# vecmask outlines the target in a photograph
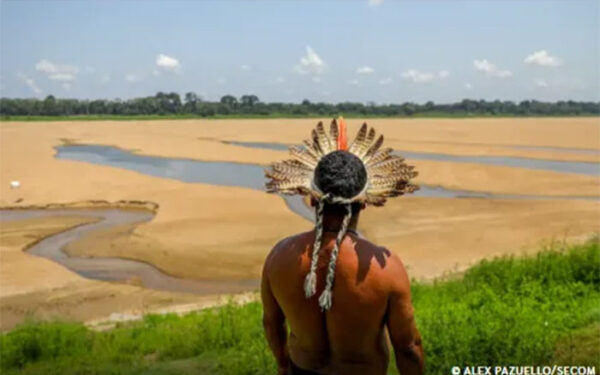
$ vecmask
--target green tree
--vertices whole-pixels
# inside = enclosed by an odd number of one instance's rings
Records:
[[[250,107],[254,106],[255,104],[259,102],[259,98],[255,95],[243,95],[240,99],[243,106]]]
[[[231,95],[226,95],[221,98],[220,103],[232,107],[238,104],[238,101],[236,97]]]
[[[58,114],[56,106],[56,100],[54,96],[52,95],[48,95],[44,100],[43,106],[44,114],[49,115],[58,115]]]

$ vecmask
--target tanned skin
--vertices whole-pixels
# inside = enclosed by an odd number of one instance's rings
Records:
[[[424,357],[420,334],[416,328],[407,273],[400,259],[387,250],[349,232],[345,237],[340,247],[333,290],[333,304],[330,310],[322,312],[317,300],[323,290],[330,256],[343,215],[326,211],[324,217],[323,245],[320,252],[317,275],[317,294],[307,300],[304,294],[304,280],[309,271],[315,231],[303,233],[284,239],[275,246],[268,256],[263,269],[261,292],[264,309],[263,322],[267,339],[277,362],[279,374],[290,374],[290,360],[299,368],[319,374],[351,375],[356,374],[386,374],[389,359],[388,336],[395,352],[397,367],[401,375],[424,374]],[[355,213],[348,228],[355,230],[359,214]]]

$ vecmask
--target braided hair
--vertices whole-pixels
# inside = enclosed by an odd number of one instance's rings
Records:
[[[350,199],[362,191],[367,183],[367,172],[361,160],[352,153],[342,150],[338,150],[325,155],[319,162],[315,170],[315,184],[324,194],[316,203],[315,233],[310,270],[305,280],[304,288],[306,297],[311,297],[316,294],[316,285],[317,281],[316,274],[319,252],[322,244],[323,222],[323,213],[326,207],[332,211],[342,209],[344,213],[342,224],[336,237],[336,241],[328,264],[325,288],[319,298],[319,304],[324,311],[332,307],[332,292],[335,276],[335,269],[341,243],[345,235],[353,213],[353,209]]]

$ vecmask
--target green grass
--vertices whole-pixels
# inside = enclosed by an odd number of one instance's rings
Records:
[[[71,115],[49,116],[0,116],[0,121],[22,121],[26,122],[31,121],[130,121],[163,120],[197,119],[208,120],[233,119],[270,119],[303,118],[329,118],[337,116],[329,114],[302,114],[280,113],[274,113],[267,115],[238,114],[226,115],[217,115],[205,117],[192,114],[146,115]],[[543,117],[599,117],[596,115],[545,115],[485,114],[452,113],[440,112],[431,112],[429,113],[420,113],[409,116],[386,116],[382,115],[344,114],[344,118],[357,118],[361,119],[374,118],[398,118],[402,119],[419,118],[500,118]]]
[[[428,374],[449,374],[451,366],[483,365],[598,364],[600,315],[600,247],[597,240],[583,244],[563,249],[556,247],[527,258],[505,257],[483,262],[471,268],[459,278],[440,280],[429,284],[413,283],[413,295],[418,325],[424,339]],[[60,322],[29,322],[0,337],[0,364],[3,374],[255,374],[275,373],[275,365],[263,336],[260,302],[241,306],[229,305],[222,308],[185,315],[148,316],[141,322],[123,325],[106,332],[92,332],[80,324]],[[396,374],[394,366],[390,366],[390,374]]]

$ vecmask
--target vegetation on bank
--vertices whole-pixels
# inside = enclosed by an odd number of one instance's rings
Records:
[[[217,115],[209,117],[203,117],[195,115],[178,114],[174,115],[81,115],[59,116],[0,116],[0,121],[29,122],[75,121],[129,121],[182,120],[198,119],[207,120],[233,120],[238,119],[242,120],[265,119],[319,119],[324,117],[329,118],[334,118],[342,115],[348,119],[352,119],[357,118],[362,120],[367,119],[389,118],[416,119],[429,119],[433,118],[448,119],[499,118],[521,118],[552,117],[559,118],[565,116],[559,115],[548,115],[544,116],[536,115],[491,115],[440,113],[431,113],[419,114],[411,116],[364,116],[355,114],[317,115],[295,115],[276,113],[266,115]],[[571,115],[566,117],[598,117],[598,115],[581,114],[576,116]]]
[[[521,116],[600,116],[600,102],[580,102],[572,101],[542,102],[535,100],[527,100],[517,103],[510,101],[489,101],[465,99],[457,103],[439,104],[430,101],[424,104],[407,102],[400,104],[384,104],[349,102],[336,103],[312,102],[305,100],[300,103],[261,102],[257,95],[243,95],[239,99],[231,95],[225,95],[217,102],[205,101],[193,92],[186,93],[183,99],[176,93],[166,93],[160,92],[153,96],[123,100],[99,100],[58,99],[51,95],[42,100],[38,99],[22,99],[0,98],[0,116],[5,120],[69,119],[73,117],[80,120],[97,119],[125,119],[130,118],[143,119],[166,118],[276,118],[334,117],[341,114],[347,117],[442,117]]]
[[[522,258],[504,257],[479,263],[459,277],[440,279],[432,283],[413,283],[413,296],[418,326],[423,336],[429,374],[449,374],[452,366],[573,364],[600,366],[598,355],[600,316],[600,247],[597,239],[580,245],[565,247],[555,245],[534,256]],[[77,323],[27,323],[10,332],[0,336],[0,368],[3,374],[262,374],[275,373],[274,362],[263,337],[260,302],[240,306],[230,305],[217,309],[203,311],[179,317],[150,315],[140,322],[124,324],[110,331],[94,332]],[[391,364],[389,374],[397,373]]]

